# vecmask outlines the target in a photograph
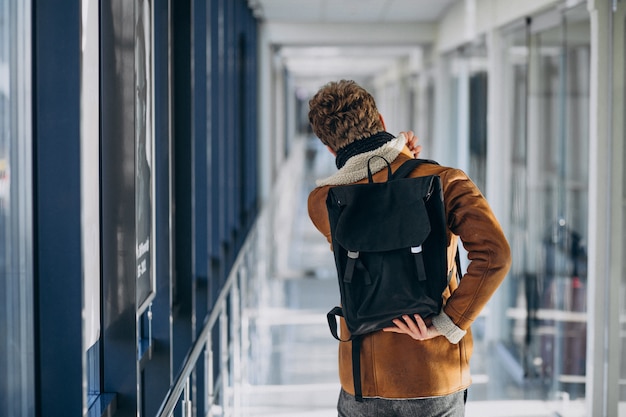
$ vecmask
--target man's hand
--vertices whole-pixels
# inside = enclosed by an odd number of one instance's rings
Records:
[[[414,158],[418,158],[422,148],[421,145],[418,145],[418,140],[419,140],[415,135],[413,131],[409,131],[405,132],[399,132],[402,134],[406,137],[406,145],[409,149],[413,155]]]
[[[412,337],[413,339],[422,341],[442,335],[433,325],[427,326],[419,314],[414,314],[414,320],[408,315],[403,315],[401,319],[394,319],[393,321],[396,327],[392,327],[384,328],[383,331],[388,332],[393,332],[402,334],[406,334]]]

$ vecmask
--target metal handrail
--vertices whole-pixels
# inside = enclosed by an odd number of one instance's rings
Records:
[[[227,297],[233,297],[231,304],[233,308],[234,319],[238,319],[241,307],[240,300],[240,285],[245,295],[245,287],[250,279],[255,279],[254,275],[246,277],[246,256],[251,255],[253,250],[262,251],[268,247],[258,241],[270,238],[263,227],[269,226],[276,213],[276,208],[284,196],[283,190],[287,189],[299,180],[295,172],[300,172],[303,165],[304,151],[304,141],[300,140],[294,143],[291,155],[282,167],[282,171],[272,189],[268,203],[263,205],[250,231],[236,257],[227,279],[218,296],[211,312],[204,322],[202,330],[184,358],[183,366],[179,372],[174,383],[168,391],[156,416],[161,417],[170,417],[181,399],[181,395],[189,391],[189,381],[203,350],[210,345],[211,332],[216,324],[222,325],[221,342],[221,350],[226,349],[230,342],[241,343],[236,337],[239,330],[231,332],[233,339],[226,341],[226,326],[234,324],[228,322],[226,307]],[[205,354],[207,358],[205,373],[208,407],[201,415],[212,415],[212,408],[219,404],[214,404],[215,392],[213,392],[213,350],[209,349]],[[190,398],[183,398],[183,417],[191,416],[191,402]],[[224,369],[220,369],[216,380],[227,383],[224,373]],[[229,409],[221,410],[220,414],[228,414]],[[236,380],[238,371],[235,364],[234,375]],[[242,274],[241,280],[238,284],[239,274]],[[227,393],[222,391],[224,399]],[[235,397],[235,409],[238,403]],[[242,354],[235,351],[234,355]],[[251,246],[257,244],[256,249]],[[258,251],[254,255],[259,256]]]
[[[234,262],[228,277],[220,293],[215,302],[214,307],[208,317],[205,319],[202,330],[196,340],[187,353],[183,361],[183,366],[177,376],[174,384],[170,387],[158,412],[156,417],[170,417],[172,414],[188,384],[189,379],[197,364],[203,351],[208,343],[211,332],[220,317],[223,313],[221,306],[225,303],[227,297],[231,295],[231,291],[237,279],[240,268],[249,249],[252,241],[257,237],[259,219],[257,219],[240,250]]]

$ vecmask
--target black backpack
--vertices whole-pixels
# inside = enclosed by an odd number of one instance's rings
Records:
[[[443,303],[442,294],[449,281],[447,261],[447,230],[441,181],[438,175],[406,178],[419,164],[436,162],[416,159],[408,160],[392,174],[390,162],[386,161],[388,176],[387,182],[373,182],[370,164],[373,156],[368,162],[368,183],[355,184],[331,187],[326,202],[329,218],[333,250],[338,277],[342,307],[334,307],[327,316],[331,332],[338,341],[352,341],[353,374],[357,401],[362,401],[360,373],[360,340],[363,335],[394,325],[392,320],[406,314],[418,314],[424,318],[439,314]],[[343,340],[338,337],[336,316],[343,316],[351,337]]]

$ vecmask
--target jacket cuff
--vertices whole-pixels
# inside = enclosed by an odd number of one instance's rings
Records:
[[[467,332],[466,330],[462,330],[453,323],[449,316],[448,316],[442,311],[439,315],[432,317],[432,324],[441,334],[447,338],[450,343],[455,344],[459,343],[462,338],[464,337]]]

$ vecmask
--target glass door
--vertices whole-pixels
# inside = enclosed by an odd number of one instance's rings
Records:
[[[586,357],[586,280],[587,257],[585,244],[587,233],[588,125],[589,75],[589,26],[585,10],[572,10],[561,16],[560,26],[530,34],[528,141],[528,241],[526,270],[530,272],[526,282],[527,312],[527,345],[526,369],[528,375],[538,379],[549,393],[556,397],[579,398],[584,396]]]
[[[588,13],[585,4],[570,9],[558,10],[528,20],[525,28],[513,31],[506,37],[505,58],[511,149],[511,193],[510,242],[513,253],[513,263],[510,280],[503,289],[507,305],[505,314],[509,323],[503,330],[502,340],[506,367],[518,387],[517,392],[526,399],[547,401],[551,408],[560,408],[565,400],[570,406],[584,411],[586,359],[586,332],[588,193],[588,168],[590,73],[590,30]]]
[[[529,285],[535,282],[527,267],[528,261],[526,240],[528,220],[527,153],[528,61],[528,27],[522,26],[510,32],[504,39],[503,56],[504,79],[508,118],[507,122],[508,130],[507,135],[511,144],[511,180],[510,184],[511,196],[511,216],[509,220],[509,239],[513,260],[508,279],[502,283],[501,293],[504,298],[506,322],[501,330],[502,350],[510,358],[509,365],[506,369],[516,383],[521,385],[528,370],[526,355],[531,340],[528,326],[531,322],[528,311],[532,311],[534,306],[527,294],[527,289],[533,288]]]

